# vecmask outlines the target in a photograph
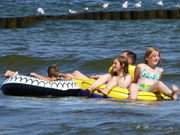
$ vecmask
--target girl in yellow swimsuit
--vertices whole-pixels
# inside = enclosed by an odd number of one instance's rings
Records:
[[[160,81],[163,72],[163,68],[159,67],[158,66],[160,62],[160,53],[158,49],[154,48],[148,48],[146,52],[145,51],[145,55],[144,59],[145,63],[138,64],[136,67],[134,75],[134,83],[131,84],[129,88],[130,93],[129,95],[129,99],[134,100],[138,97],[137,96],[139,90],[143,91],[160,92],[170,97],[174,100],[176,100],[178,96],[179,90],[179,88],[175,85],[173,83],[172,88],[167,87],[162,81]]]

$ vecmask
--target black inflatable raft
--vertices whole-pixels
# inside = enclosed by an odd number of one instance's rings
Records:
[[[78,96],[79,94],[80,89],[79,88],[75,81],[71,80],[72,81],[57,80],[59,81],[46,81],[38,79],[33,77],[21,75],[16,75],[4,81],[1,88],[2,92],[6,95],[21,96],[35,96],[39,97],[46,96]]]

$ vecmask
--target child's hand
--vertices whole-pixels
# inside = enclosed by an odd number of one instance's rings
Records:
[[[94,91],[92,90],[97,89],[95,87],[91,85],[88,89],[90,91]]]
[[[37,76],[37,74],[33,72],[32,73],[31,71],[30,76],[35,77]]]

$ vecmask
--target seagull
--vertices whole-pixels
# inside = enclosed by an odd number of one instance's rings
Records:
[[[103,8],[107,8],[109,5],[109,3],[107,2],[105,3],[103,3],[102,6]]]
[[[180,3],[176,4],[178,5],[175,5],[176,8],[180,8]]]
[[[161,0],[157,2],[157,5],[162,6],[164,5],[162,0]]]
[[[134,7],[136,8],[140,8],[142,6],[142,2],[140,1],[136,3],[135,3]]]
[[[88,11],[90,9],[87,7],[85,7],[84,10]]]
[[[78,13],[77,12],[77,11],[70,9],[68,9],[69,13],[74,14]]]
[[[37,10],[38,13],[42,15],[46,14],[45,13],[44,9],[39,7]]]
[[[126,1],[122,4],[122,8],[128,8],[128,1]]]

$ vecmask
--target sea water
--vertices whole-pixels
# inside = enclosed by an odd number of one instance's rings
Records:
[[[161,50],[162,65],[165,71],[163,81],[169,86],[174,83],[180,86],[180,60],[180,20],[148,20],[114,21],[96,21],[70,20],[68,21],[45,21],[26,28],[8,29],[0,29],[0,81],[2,85],[4,79],[3,74],[6,69],[16,70],[23,74],[34,72],[46,75],[46,71],[48,66],[55,63],[59,64],[61,72],[71,72],[75,70],[79,70],[86,74],[101,74],[106,73],[108,68],[111,64],[113,59],[122,51],[127,49],[136,52],[138,58],[137,63],[143,62],[144,51],[149,47],[157,47]],[[102,134],[110,134],[137,135],[141,134],[152,135],[178,135],[180,132],[180,101],[167,101],[145,102],[139,101],[135,102],[123,101],[119,101],[111,99],[100,99],[81,97],[45,98],[23,97],[16,97],[4,95],[1,91],[0,96],[0,135],[18,135],[22,134],[31,135],[58,135],[62,134],[66,135],[73,134],[81,135]],[[73,0],[62,1],[54,0],[50,1],[46,0],[30,1],[22,1],[2,0],[0,3],[0,12],[2,17],[7,17],[31,15],[37,15],[37,8],[40,7],[44,9],[47,14],[53,15],[64,14],[68,13],[68,8],[79,11],[87,7],[91,10],[96,11],[103,10],[119,10],[123,1],[119,1]],[[145,9],[161,8],[154,3],[158,1],[143,1]],[[174,6],[178,4],[178,1],[166,1],[164,3],[164,8],[175,8]],[[101,8],[103,1],[111,3],[107,9]],[[130,8],[133,8],[134,1],[130,1]]]

